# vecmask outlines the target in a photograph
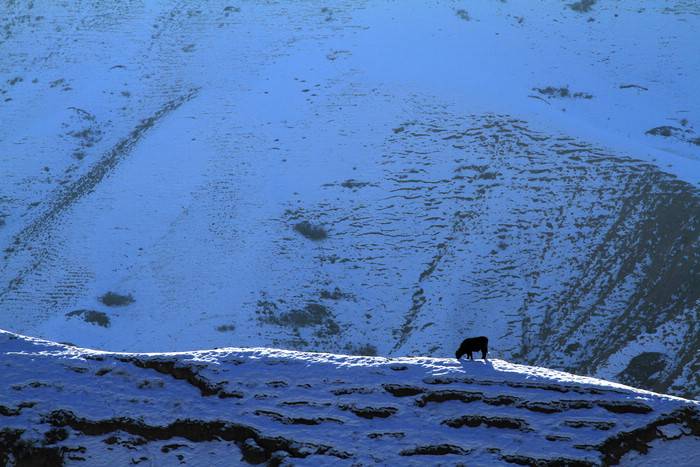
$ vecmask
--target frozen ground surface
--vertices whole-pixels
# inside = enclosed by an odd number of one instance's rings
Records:
[[[696,466],[700,460],[700,402],[665,396],[609,382],[536,367],[513,364],[503,360],[471,361],[417,357],[396,358],[349,356],[258,348],[146,354],[112,353],[76,348],[0,331],[0,366],[3,376],[0,401],[0,461],[9,465],[23,461],[33,465],[122,465],[129,462],[147,465],[231,465],[268,462],[272,465],[437,465],[465,463],[469,465],[663,465]]]
[[[0,13],[0,327],[28,335],[113,351],[173,351],[234,346],[397,356],[449,357],[464,336],[486,334],[491,338],[493,357],[573,371],[693,398],[700,395],[698,309],[699,272],[700,94],[700,9],[695,2],[597,2],[589,12],[578,12],[559,1],[493,1],[477,2],[196,2],[98,3],[23,1],[3,3]],[[132,299],[110,307],[107,292]]]

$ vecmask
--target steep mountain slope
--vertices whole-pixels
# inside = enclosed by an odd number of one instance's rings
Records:
[[[700,158],[698,142],[700,57],[693,53],[700,30],[697,6],[686,2],[657,2],[644,6],[599,1],[588,13],[561,2],[395,3],[381,2],[253,2],[225,5],[219,2],[101,3],[88,9],[78,2],[17,2],[2,6],[1,68],[0,183],[0,327],[91,348],[127,351],[158,351],[235,346],[266,346],[341,353],[450,357],[463,336],[485,334],[491,338],[493,357],[591,375],[690,398],[699,398],[700,216]]]
[[[0,454],[7,465],[24,463],[60,465],[107,464],[202,464],[222,461],[272,465],[385,464],[417,465],[464,462],[477,465],[696,465],[700,458],[700,403],[638,390],[604,381],[501,361],[457,361],[453,359],[357,357],[265,349],[226,349],[168,354],[119,354],[74,348],[0,332],[0,360],[4,382],[0,395]]]

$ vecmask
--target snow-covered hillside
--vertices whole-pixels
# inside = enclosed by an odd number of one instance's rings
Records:
[[[256,348],[155,354],[107,353],[64,346],[0,331],[0,366],[4,378],[0,396],[0,462],[9,465],[123,465],[129,463],[149,465],[231,465],[268,462],[273,465],[431,465],[435,464],[500,465],[697,465],[700,460],[700,402],[665,396],[591,378],[496,360],[461,361],[418,357],[357,357]]]
[[[13,1],[0,6],[0,292],[0,327],[28,335],[113,351],[172,351],[234,346],[397,356],[450,357],[466,335],[489,335],[494,357],[600,377],[690,398],[700,395],[699,267],[700,97],[700,8],[693,2],[596,2],[588,12],[579,2],[494,0],[474,2],[112,2]]]

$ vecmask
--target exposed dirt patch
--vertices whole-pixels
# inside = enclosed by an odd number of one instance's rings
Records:
[[[630,431],[619,433],[594,448],[603,454],[603,461],[605,465],[617,465],[624,455],[634,450],[646,455],[649,449],[648,443],[658,439],[664,439],[665,435],[661,429],[664,425],[681,424],[684,428],[683,436],[700,436],[700,412],[696,409],[684,408],[660,418],[646,426]]]
[[[455,428],[459,428],[464,426],[471,427],[477,427],[481,425],[489,427],[520,430],[525,432],[532,431],[527,422],[521,419],[498,417],[490,417],[474,415],[467,415],[454,419],[445,420],[442,424]]]
[[[427,455],[438,456],[450,454],[467,455],[472,451],[470,450],[466,450],[458,446],[446,444],[441,444],[439,445],[434,445],[418,446],[414,448],[401,451],[399,455],[404,456]]]
[[[350,411],[359,417],[368,419],[377,418],[386,418],[396,413],[398,409],[394,407],[359,407],[355,405],[339,405],[339,409]]]
[[[224,383],[213,384],[205,378],[198,374],[194,368],[190,366],[183,366],[176,360],[171,360],[151,359],[147,360],[134,357],[128,358],[125,357],[118,360],[127,363],[131,363],[138,367],[152,369],[162,374],[167,374],[178,380],[185,380],[190,384],[200,389],[202,396],[210,396],[217,395],[221,398],[243,398],[243,394],[236,391],[230,391],[224,390]]]
[[[404,397],[417,395],[425,392],[425,390],[416,386],[409,385],[395,384],[383,384],[382,386],[386,391],[390,393],[396,397]]]
[[[70,312],[66,314],[67,317],[76,316],[82,317],[84,321],[90,323],[98,325],[107,328],[111,327],[111,322],[109,317],[106,313],[92,310],[87,310],[78,310]]]
[[[125,418],[115,418],[99,420],[91,420],[75,416],[72,412],[64,410],[58,410],[42,418],[42,423],[47,423],[54,427],[67,427],[86,436],[100,436],[116,432],[123,432],[140,437],[148,441],[165,440],[176,438],[182,438],[196,443],[221,440],[244,443],[251,438],[264,452],[264,460],[269,461],[275,452],[284,451],[293,457],[302,458],[312,454],[323,454],[343,458],[350,458],[349,454],[336,451],[327,446],[296,442],[279,437],[266,437],[257,430],[251,427],[226,421],[179,420],[164,426],[151,426],[142,421]],[[62,465],[59,463],[51,465]]]

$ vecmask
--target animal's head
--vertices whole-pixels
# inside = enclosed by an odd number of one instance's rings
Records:
[[[465,354],[462,352],[460,352],[460,349],[458,349],[455,354],[455,355],[458,360]]]

